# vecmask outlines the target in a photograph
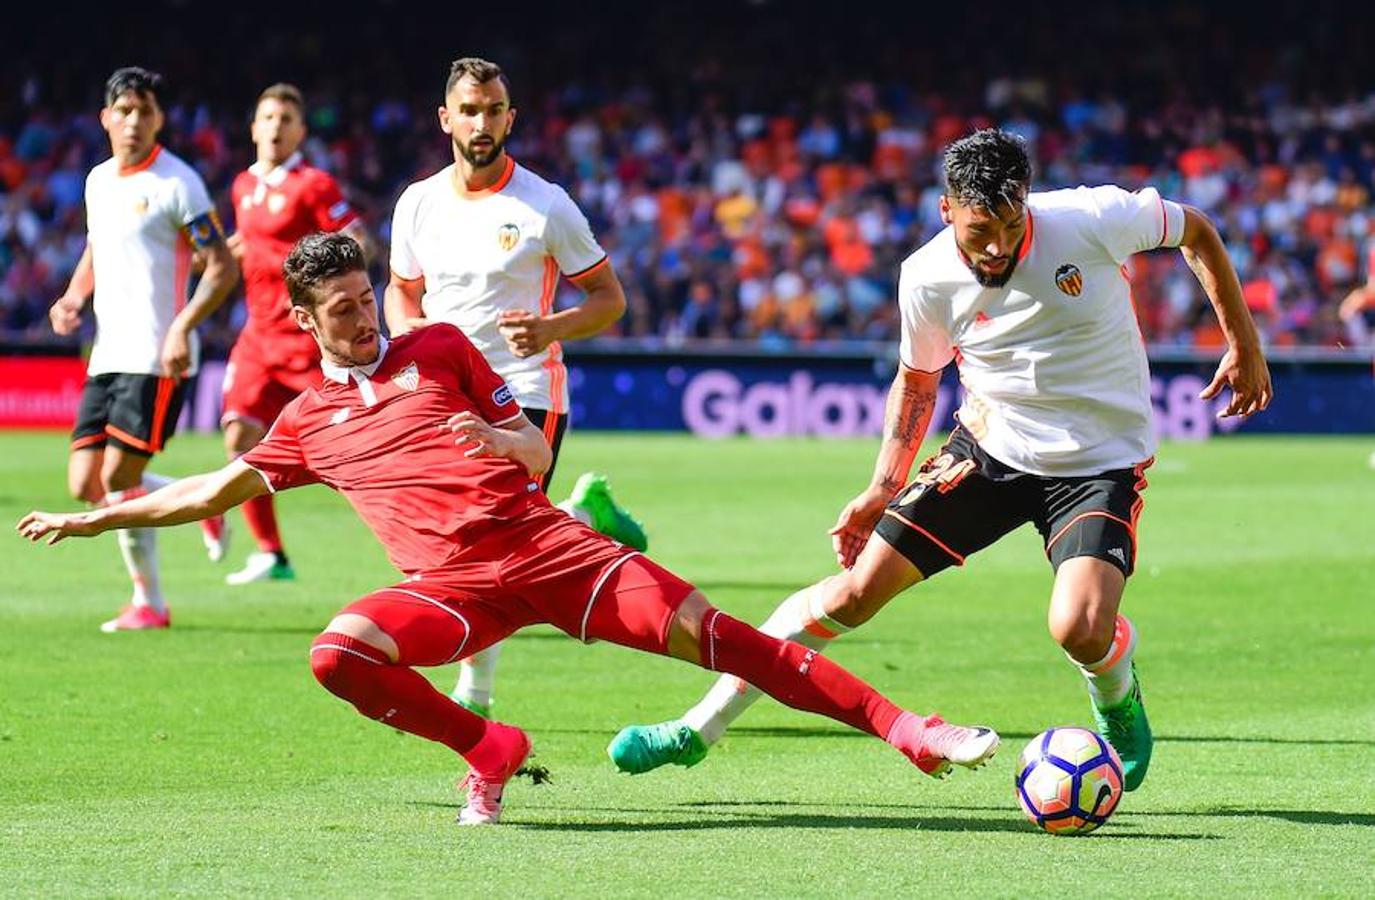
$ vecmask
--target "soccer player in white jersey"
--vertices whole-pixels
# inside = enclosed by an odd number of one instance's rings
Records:
[[[195,374],[200,353],[194,327],[222,303],[238,276],[206,186],[196,171],[156,142],[164,120],[159,101],[161,76],[137,67],[118,69],[108,80],[100,120],[110,140],[112,157],[89,172],[85,190],[89,239],[68,288],[50,309],[50,322],[59,335],[75,333],[88,297],[93,293],[96,334],[71,445],[67,483],[73,496],[89,503],[115,503],[167,484],[172,480],[145,471],[149,460],[174,433],[188,377]],[[101,628],[106,632],[169,627],[170,615],[160,588],[155,530],[131,527],[115,532],[133,585],[132,602]],[[222,556],[223,517],[216,517],[204,531],[212,560]],[[205,268],[189,303],[187,297],[193,254],[200,254]]]
[[[1133,570],[1145,469],[1155,453],[1147,361],[1123,266],[1132,253],[1178,246],[1210,298],[1229,346],[1203,398],[1213,398],[1226,385],[1233,394],[1222,415],[1248,415],[1267,407],[1272,391],[1268,369],[1225,246],[1204,214],[1162,198],[1152,187],[1133,193],[1112,186],[1029,193],[1030,163],[1019,138],[985,129],[950,145],[944,157],[946,188],[940,207],[947,228],[903,261],[898,285],[902,324],[899,370],[888,399],[883,439],[870,485],[845,507],[831,533],[842,572],[792,595],[760,630],[821,650],[835,637],[864,623],[897,594],[991,544],[1027,521],[1036,524],[1055,574],[1048,619],[1051,634],[1085,677],[1099,729],[1122,756],[1126,789],[1138,788],[1150,762],[1152,739],[1133,664],[1137,630],[1118,611],[1127,577]],[[736,679],[721,679],[683,719],[623,729],[608,749],[619,768],[638,774],[669,762],[692,766],[759,694]],[[941,370],[954,359],[966,392],[956,427],[944,447],[904,484],[932,416]]]
[[[557,459],[568,420],[568,388],[560,341],[592,337],[612,325],[625,312],[625,296],[607,255],[594,238],[586,218],[563,189],[520,166],[506,153],[505,143],[516,117],[505,76],[498,65],[479,58],[462,58],[452,62],[438,116],[441,130],[451,138],[454,164],[408,187],[396,202],[391,233],[390,281],[384,299],[387,325],[394,336],[436,320],[458,326],[508,384],[528,417],[542,430]],[[641,525],[613,501],[604,476],[588,473],[578,479],[571,497],[559,506],[598,531],[643,552],[648,543]],[[499,645],[463,662],[453,698],[482,715],[489,714]],[[555,312],[552,302],[562,275],[586,294],[581,304]],[[553,474],[552,464],[539,482],[547,490]]]

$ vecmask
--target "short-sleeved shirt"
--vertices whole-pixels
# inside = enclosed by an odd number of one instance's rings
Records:
[[[422,312],[428,318],[457,325],[507,381],[523,406],[562,412],[568,409],[566,375],[557,341],[541,353],[522,360],[511,353],[498,330],[497,317],[504,310],[525,310],[541,316],[551,313],[560,274],[576,280],[606,264],[607,255],[594,238],[586,218],[564,190],[508,159],[505,172],[492,188],[477,195],[460,196],[453,187],[453,165],[408,187],[396,203],[391,234],[391,270],[402,279],[425,278]]]
[[[205,185],[196,170],[158,144],[142,163],[123,169],[114,157],[94,167],[86,179],[87,227],[95,274],[94,310],[97,332],[88,367],[89,375],[112,373],[161,375],[161,348],[173,320],[187,302],[193,248],[224,236]],[[199,344],[193,332],[190,342],[193,374],[199,362]]]
[[[960,254],[950,226],[903,261],[898,296],[902,319],[901,360],[909,368],[935,372],[955,358],[966,395],[957,417],[989,455],[1021,471],[1048,476],[1085,476],[1135,465],[1152,457],[1157,441],[1152,423],[1148,365],[1124,263],[1134,252],[1179,245],[1183,232],[1184,210],[1149,187],[1133,194],[1112,185],[1030,194],[1027,201],[1028,226],[1011,279],[1002,288],[981,287]]]
[[[325,171],[306,165],[298,152],[278,166],[269,169],[258,162],[236,177],[231,188],[237,231],[243,238],[244,255],[241,261],[248,317],[243,334],[254,337],[280,337],[293,342],[314,340],[301,331],[290,314],[290,303],[282,268],[286,257],[299,239],[314,232],[335,232],[357,220],[357,214],[343,196],[335,179]]]
[[[242,457],[274,491],[320,482],[342,493],[383,544],[393,565],[408,575],[441,572],[449,565],[464,562],[464,552],[485,535],[518,519],[532,508],[550,506],[523,465],[503,458],[467,458],[455,435],[439,426],[453,414],[470,410],[492,424],[506,424],[523,414],[509,389],[457,327],[437,324],[382,343],[378,360],[367,367],[344,369],[325,363],[323,387],[308,389],[287,405],[264,440]]]

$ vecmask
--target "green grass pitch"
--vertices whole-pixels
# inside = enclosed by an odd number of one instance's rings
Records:
[[[113,537],[38,549],[9,534],[0,554],[0,893],[35,896],[184,894],[274,896],[993,896],[1370,895],[1375,842],[1375,474],[1367,465],[1372,439],[1235,439],[1163,446],[1146,495],[1139,568],[1124,605],[1142,630],[1138,660],[1158,744],[1150,777],[1097,835],[1059,839],[1034,832],[1013,805],[1011,762],[1027,738],[1049,725],[1090,723],[1084,688],[1044,629],[1050,573],[1030,527],[897,600],[868,626],[838,642],[832,655],[906,706],[1000,729],[1005,746],[990,768],[934,783],[881,743],[765,701],[699,766],[632,778],[614,773],[603,748],[619,726],[677,715],[709,685],[710,676],[677,662],[574,641],[543,627],[508,643],[498,686],[497,714],[528,728],[553,784],[514,783],[500,828],[457,828],[459,761],[446,750],[365,720],[313,682],[307,644],[340,605],[395,578],[377,545],[341,499],[319,487],[284,494],[279,511],[299,581],[234,589],[221,580],[248,548],[242,521],[228,563],[207,563],[194,525],[163,533],[160,555],[176,626],[167,633],[102,636],[96,629],[128,596]],[[571,435],[553,493],[561,497],[581,470],[598,467],[651,530],[653,555],[700,586],[717,605],[757,623],[790,591],[831,571],[827,527],[871,469],[873,442],[702,442],[679,436]],[[65,509],[65,437],[54,434],[0,434],[0,517],[10,523],[33,506]],[[154,469],[179,476],[220,464],[217,440],[180,436]],[[447,690],[453,668],[430,673]]]

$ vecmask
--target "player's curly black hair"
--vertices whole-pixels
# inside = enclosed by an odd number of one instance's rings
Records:
[[[961,204],[976,206],[991,211],[1007,205],[1015,206],[1025,202],[1031,179],[1031,166],[1024,141],[1020,137],[995,129],[983,129],[951,143],[944,154],[944,172],[947,196]]]
[[[105,85],[105,105],[110,108],[122,94],[131,92],[140,97],[150,96],[161,105],[161,95],[164,88],[163,78],[160,74],[137,66],[119,68],[110,76]]]
[[[366,263],[362,249],[358,242],[344,234],[316,232],[301,238],[292,249],[283,264],[283,272],[292,305],[313,309],[317,300],[314,288],[326,279],[356,271],[366,271]]]

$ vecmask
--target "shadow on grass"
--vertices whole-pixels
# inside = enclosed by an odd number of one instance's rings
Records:
[[[1155,735],[1155,741],[1162,743],[1211,743],[1236,744],[1314,746],[1375,746],[1375,740],[1353,739],[1315,739],[1244,736],[1171,735]],[[870,737],[856,730],[837,727],[813,726],[775,726],[767,727],[737,726],[730,730],[729,735],[743,737],[788,738],[866,738]],[[1006,741],[1031,740],[1035,733],[1000,731],[1000,736]]]

